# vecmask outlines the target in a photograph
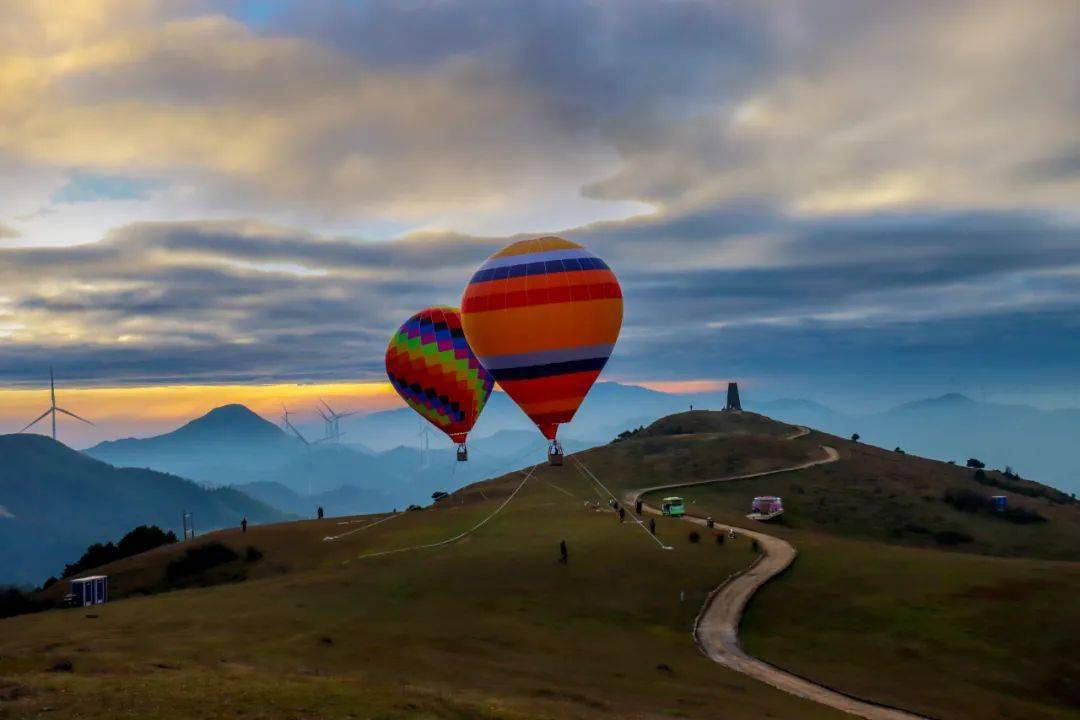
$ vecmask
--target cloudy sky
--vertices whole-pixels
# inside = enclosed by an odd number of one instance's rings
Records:
[[[93,388],[96,415],[132,420],[131,393],[141,388],[192,403],[265,394],[302,383],[339,384],[339,396],[365,408],[387,404],[381,360],[389,332],[427,303],[457,303],[464,282],[482,259],[513,237],[554,232],[585,243],[610,263],[624,286],[627,322],[605,378],[669,388],[706,387],[734,377],[761,397],[809,397],[856,410],[948,391],[1049,406],[1080,406],[1080,5],[1070,2],[679,1],[379,1],[8,0],[0,25],[0,430],[37,405],[49,362],[68,387]]]

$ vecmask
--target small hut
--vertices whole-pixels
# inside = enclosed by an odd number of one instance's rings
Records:
[[[108,577],[104,575],[96,575],[70,580],[71,591],[66,599],[69,604],[76,607],[84,607],[92,605],[103,604],[108,601]]]
[[[1005,512],[1007,508],[1007,496],[1001,495],[995,495],[991,497],[993,510],[999,512]]]

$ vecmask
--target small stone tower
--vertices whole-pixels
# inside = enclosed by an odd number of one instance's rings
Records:
[[[740,400],[737,382],[729,382],[727,392],[727,401],[725,410],[738,412],[742,410]]]

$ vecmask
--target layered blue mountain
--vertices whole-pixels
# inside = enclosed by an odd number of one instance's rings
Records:
[[[139,524],[153,524],[180,534],[180,516],[184,510],[193,513],[197,529],[206,530],[238,524],[245,516],[252,524],[284,520],[285,514],[232,488],[209,489],[177,476],[145,469],[112,467],[40,434],[0,435],[0,584],[13,583],[39,584],[50,575],[59,575],[66,563],[74,562],[91,543],[114,541]]]

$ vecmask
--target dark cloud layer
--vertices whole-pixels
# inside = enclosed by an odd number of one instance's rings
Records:
[[[624,287],[627,311],[624,335],[609,371],[624,378],[671,378],[844,372],[858,366],[892,375],[926,365],[919,352],[938,364],[938,375],[963,374],[980,350],[1008,333],[1024,335],[1024,343],[991,353],[1001,363],[1060,374],[1074,356],[1080,275],[1080,245],[1077,229],[1028,213],[950,213],[834,219],[794,219],[756,205],[681,217],[623,221],[569,230],[564,234],[589,244],[616,269]],[[32,326],[35,318],[57,327],[55,339],[40,331],[36,341],[10,343],[0,349],[0,374],[16,383],[37,381],[43,357],[56,357],[69,378],[102,382],[224,381],[382,378],[381,357],[388,335],[404,317],[428,303],[456,303],[471,272],[492,250],[512,239],[430,235],[382,243],[332,238],[250,224],[139,224],[117,230],[103,242],[70,248],[0,250],[0,278],[8,289],[7,310]]]
[[[474,266],[518,230],[547,229],[586,243],[615,268],[625,288],[627,322],[609,373],[623,379],[769,377],[775,388],[800,386],[793,378],[880,377],[879,386],[911,377],[957,378],[989,372],[1071,387],[1077,383],[1076,318],[1080,309],[1080,225],[1076,212],[1080,95],[1071,70],[1080,32],[1056,2],[704,2],[475,0],[275,3],[271,13],[238,2],[142,3],[137,13],[111,0],[92,18],[75,24],[51,3],[29,0],[0,24],[0,78],[16,89],[0,99],[0,307],[0,378],[11,384],[38,382],[46,358],[73,380],[104,383],[381,378],[384,340],[402,319],[428,303],[455,303]],[[400,229],[404,237],[383,243],[356,238],[365,223]],[[104,234],[78,234],[101,208],[114,208]]]

